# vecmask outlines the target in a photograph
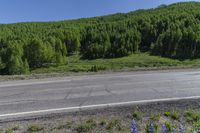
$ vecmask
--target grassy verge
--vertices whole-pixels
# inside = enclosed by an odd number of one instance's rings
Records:
[[[78,72],[91,72],[106,71],[110,71],[131,70],[138,70],[159,69],[180,68],[190,68],[199,67],[200,65],[200,61],[199,59],[193,60],[186,60],[182,61],[156,56],[152,56],[148,54],[140,53],[141,54],[136,54],[129,56],[120,58],[108,59],[85,60],[81,60],[79,55],[69,57],[68,60],[68,64],[63,66],[43,68],[33,70],[30,72],[34,74],[49,73],[59,73]]]

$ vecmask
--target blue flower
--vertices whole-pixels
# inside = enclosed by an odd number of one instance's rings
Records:
[[[150,126],[149,133],[156,133],[156,130],[153,124],[150,124]]]
[[[179,128],[179,132],[182,133],[184,133],[184,127],[181,125]]]
[[[137,129],[137,125],[134,119],[133,118],[131,125],[131,133],[138,133]]]
[[[168,130],[165,124],[163,124],[162,127],[162,133],[168,133]]]

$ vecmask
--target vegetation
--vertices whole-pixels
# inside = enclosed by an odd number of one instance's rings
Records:
[[[132,115],[134,119],[139,120],[143,119],[142,118],[142,113],[137,111],[134,111]]]
[[[77,129],[76,127],[77,132],[81,133],[82,132],[88,132],[93,128],[96,126],[96,121],[92,119],[87,120],[86,122],[82,123],[79,125],[78,125]]]
[[[180,60],[200,58],[200,9],[200,3],[196,2],[186,2],[184,3],[178,3],[167,6],[159,6],[158,8],[146,10],[139,10],[124,14],[121,13],[107,16],[56,22],[35,22],[27,23],[5,24],[0,25],[0,74],[26,74],[30,72],[30,70],[47,67],[65,66],[72,69],[67,62],[70,55],[80,55],[82,61],[101,58],[113,58],[126,56],[140,52],[140,53],[147,52],[153,55],[161,56]],[[93,71],[103,70],[107,69],[106,67],[98,66],[94,66],[90,68]]]
[[[18,130],[19,130],[19,126],[17,125],[13,126],[13,127],[6,130],[5,133],[12,133]],[[0,133],[4,131],[0,130]]]
[[[180,60],[171,59],[157,56],[153,56],[146,53],[138,53],[140,54],[135,54],[128,56],[119,58],[107,59],[101,59],[87,60],[83,60],[79,59],[82,57],[76,55],[68,57],[68,65],[62,65],[57,67],[55,66],[49,66],[49,67],[34,69],[30,72],[36,74],[41,73],[50,73],[52,72],[57,73],[78,72],[95,72],[108,71],[129,70],[137,70],[158,69],[179,68],[189,68],[193,67],[194,68],[198,68],[200,65],[200,59],[190,60],[178,61]]]
[[[38,132],[44,129],[43,127],[37,124],[31,124],[30,126],[29,124],[28,131],[31,132]]]
[[[179,118],[179,113],[177,111],[173,111],[171,112],[165,112],[164,115],[171,118],[175,120],[178,120]]]
[[[41,121],[36,124],[30,124],[27,128],[27,122],[21,122],[19,126],[10,126],[8,125],[1,130],[2,133],[23,132],[60,132],[76,132],[81,133],[85,132],[110,133],[130,133],[132,128],[133,133],[141,132],[142,133],[174,133],[172,132],[181,133],[193,133],[200,130],[199,108],[198,110],[179,110],[178,113],[176,112],[180,119],[174,119],[169,116],[175,112],[174,109],[170,110],[167,112],[154,112],[151,115],[148,109],[144,112],[137,111],[133,111],[138,113],[135,114],[143,114],[138,121],[135,117],[134,120],[132,116],[132,111],[129,111],[128,115],[123,113],[119,115],[119,113],[114,114],[111,116],[105,116],[105,114],[97,115],[94,117],[89,116],[85,116],[84,119],[75,119],[71,117],[63,119],[63,122],[59,117],[56,122],[52,119],[53,123],[48,120],[45,122]]]

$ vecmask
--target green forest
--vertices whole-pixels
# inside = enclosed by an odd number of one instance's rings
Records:
[[[50,66],[56,66],[67,65],[68,58],[73,55],[79,55],[82,60],[106,59],[122,57],[139,53],[148,53],[155,56],[160,56],[180,60],[200,58],[200,3],[196,2],[185,2],[169,5],[162,5],[154,9],[143,10],[139,10],[127,13],[120,13],[106,16],[73,20],[69,20],[56,22],[33,22],[9,24],[0,24],[0,75],[27,74],[31,70],[39,68],[44,68]]]

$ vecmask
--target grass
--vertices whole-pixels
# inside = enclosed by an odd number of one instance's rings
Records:
[[[87,121],[78,125],[76,129],[77,132],[80,133],[84,132],[88,132],[92,129],[96,127],[96,121],[93,119],[88,119]]]
[[[151,114],[150,119],[152,122],[155,122],[160,120],[161,116],[161,114],[159,113],[155,114]]]
[[[68,57],[67,65],[55,67],[55,66],[50,67],[46,68],[41,68],[30,71],[34,74],[43,73],[56,73],[85,72],[91,72],[106,71],[110,71],[131,70],[141,70],[152,69],[156,69],[161,68],[159,69],[176,68],[188,68],[199,67],[200,65],[200,59],[192,60],[186,60],[182,61],[156,56],[152,56],[146,53],[140,53],[138,54],[134,54],[126,57],[109,59],[105,59],[87,60],[82,60],[79,55],[76,55]]]
[[[170,112],[166,112],[163,114],[167,117],[169,117],[174,120],[178,120],[180,116],[178,112],[177,111],[174,111]]]
[[[134,111],[132,115],[134,119],[141,120],[142,118],[142,113],[137,111]]]
[[[108,131],[112,131],[115,127],[118,131],[122,130],[121,123],[121,121],[117,119],[115,119],[111,120],[107,125],[106,128]]]
[[[30,126],[29,124],[28,131],[31,132],[38,132],[44,129],[43,127],[37,124],[31,124]]]
[[[189,110],[185,112],[185,115],[187,122],[191,122],[192,123],[196,122],[200,120],[200,113],[193,110]]]
[[[169,121],[166,121],[165,124],[169,132],[172,132],[173,127],[175,130],[175,125],[171,124],[173,123]]]
[[[13,132],[18,130],[20,128],[18,127],[20,126],[16,125],[11,128],[6,130],[5,133],[13,133]],[[1,129],[0,132],[1,133]]]
[[[62,124],[57,127],[58,130],[63,129],[67,128],[66,129],[73,127],[72,126],[72,122],[67,122],[63,124]]]

